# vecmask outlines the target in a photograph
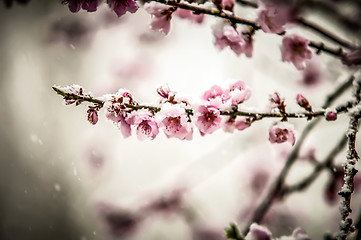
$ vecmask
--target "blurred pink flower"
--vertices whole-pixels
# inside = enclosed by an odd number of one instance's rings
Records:
[[[282,49],[282,61],[291,62],[293,63],[298,70],[302,70],[305,68],[305,64],[306,60],[311,59],[312,55],[312,53],[309,47],[308,48],[309,40],[306,39],[302,37],[295,35],[291,35],[293,36],[287,36],[283,38],[282,46],[281,51]]]
[[[225,24],[221,23],[223,24],[218,24],[213,27],[213,32],[215,39],[215,46],[221,50],[222,50],[226,47],[229,46],[237,56],[239,56],[243,53],[245,53],[248,58],[252,55],[251,52],[253,48],[252,43],[248,38],[247,41],[242,37],[240,35],[232,26]]]
[[[271,240],[272,233],[266,227],[259,225],[253,222],[248,233],[245,237],[245,240]]]
[[[220,112],[217,108],[210,106],[205,105],[201,105],[195,115],[196,119],[195,125],[197,126],[202,136],[206,134],[210,134],[212,133],[221,127],[221,121]]]
[[[311,238],[307,235],[306,231],[298,227],[299,228],[294,229],[293,233],[292,234],[293,239],[296,240],[311,240]]]
[[[176,14],[179,18],[186,19],[190,20],[192,22],[201,24],[203,22],[204,18],[204,14],[194,14],[192,11],[184,9],[179,8],[176,10]]]
[[[222,127],[225,132],[233,133],[235,129],[241,131],[249,127],[250,125],[250,121],[243,117],[238,117],[235,119],[231,117],[230,117],[222,123]]]
[[[306,62],[306,64],[305,68],[302,73],[302,79],[301,83],[308,87],[313,87],[316,85],[317,85],[323,81],[323,74],[321,65],[319,61],[318,61],[313,57],[311,60]]]
[[[192,139],[193,129],[192,125],[187,116],[184,109],[178,106],[174,105],[168,107],[164,107],[162,111],[158,114],[162,116],[162,121],[159,121],[159,125],[163,130],[168,139],[173,137],[178,138],[182,140],[190,140]]]
[[[150,2],[145,5],[145,9],[152,17],[152,21],[150,26],[152,30],[156,31],[160,31],[164,33],[166,35],[169,33],[171,25],[171,21],[173,10],[167,6],[164,5],[156,2]]]
[[[107,0],[107,3],[109,6],[117,15],[119,17],[125,14],[127,11],[131,13],[135,13],[138,9],[139,7],[135,0]]]
[[[292,17],[291,16],[291,12],[289,8],[285,6],[280,6],[278,7],[269,7],[264,9],[260,11],[259,15],[259,19],[260,25],[263,31],[267,33],[277,33],[275,34],[281,33],[285,30],[284,27],[285,24],[291,21]]]
[[[226,10],[233,12],[233,9],[236,1],[234,0],[222,0],[222,7],[225,11]]]
[[[361,63],[361,48],[359,47],[343,55],[342,62],[347,65],[349,66],[353,66],[360,65]]]
[[[295,134],[293,128],[293,126],[286,122],[279,122],[279,123],[272,125],[269,130],[269,140],[271,143],[275,143],[279,144],[281,143],[288,142],[293,146],[295,143]]]

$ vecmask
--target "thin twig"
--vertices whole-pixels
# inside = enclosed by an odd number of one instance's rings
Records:
[[[252,223],[260,223],[260,222],[271,206],[274,200],[279,194],[283,186],[286,177],[291,167],[294,163],[298,157],[300,149],[304,141],[308,135],[320,120],[320,118],[312,120],[303,131],[295,146],[289,156],[284,167],[272,186],[264,199],[255,211],[252,218],[247,226],[243,229],[243,235],[247,234]],[[325,108],[329,107],[337,98],[342,95],[347,88],[351,86],[353,81],[354,77],[350,77],[347,81],[336,88],[334,92],[327,97],[325,102],[322,107]]]
[[[300,181],[300,182],[290,186],[284,186],[282,190],[280,192],[280,196],[283,197],[297,191],[302,191],[312,184],[317,177],[318,177],[322,170],[331,166],[333,161],[337,155],[339,153],[343,150],[346,145],[347,141],[347,138],[344,134],[336,146],[331,151],[323,162],[317,164],[313,170],[313,172],[308,176],[304,179]]]

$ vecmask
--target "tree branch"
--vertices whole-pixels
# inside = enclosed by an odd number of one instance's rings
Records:
[[[285,165],[264,199],[255,211],[252,218],[247,226],[243,229],[243,235],[246,235],[248,233],[250,226],[253,222],[260,223],[260,222],[271,206],[276,197],[278,197],[279,193],[283,186],[286,177],[291,167],[294,163],[298,157],[300,149],[304,141],[313,128],[315,127],[320,120],[320,118],[312,120],[303,131],[295,146],[289,156]],[[327,97],[325,102],[322,107],[325,108],[329,107],[337,98],[342,95],[347,88],[351,86],[354,79],[353,75],[347,81],[336,88],[334,92]]]

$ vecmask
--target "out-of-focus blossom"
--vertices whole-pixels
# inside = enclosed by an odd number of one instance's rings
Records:
[[[235,129],[241,131],[249,127],[250,126],[250,122],[247,118],[243,117],[236,117],[238,118],[229,117],[229,118],[225,120],[222,124],[222,127],[225,132],[233,133]]]
[[[12,0],[5,0],[3,1],[4,3],[6,8],[11,8],[14,1],[15,2],[16,2],[23,5],[27,4],[30,0],[14,0],[16,1]]]
[[[224,89],[221,87],[217,85],[213,85],[210,90],[207,90],[203,95],[203,100],[208,101],[208,105],[210,105],[219,108],[225,108],[230,106],[231,102],[229,101],[231,98],[231,96],[229,94],[229,90]]]
[[[271,143],[275,143],[279,144],[281,143],[288,142],[293,146],[295,143],[295,134],[293,128],[293,126],[286,122],[279,122],[279,123],[272,125],[269,130],[269,140]]]
[[[212,133],[221,127],[221,121],[220,112],[217,108],[210,106],[205,105],[201,105],[198,109],[195,115],[196,120],[195,124],[198,128],[202,136],[206,134],[210,134]]]
[[[327,121],[333,121],[337,120],[337,113],[335,111],[331,110],[326,110],[325,116]]]
[[[171,105],[173,106],[165,106],[159,114],[159,115],[161,119],[159,122],[160,127],[164,130],[165,135],[166,135],[168,139],[173,137],[178,138],[182,140],[191,140],[192,138],[193,131],[193,127],[184,109],[176,105]]]
[[[213,32],[215,39],[215,46],[221,50],[222,50],[226,47],[229,46],[237,56],[239,56],[243,53],[245,53],[248,58],[251,54],[250,50],[252,50],[252,42],[247,40],[247,42],[232,26],[222,23],[220,24],[216,24],[213,28]]]
[[[157,136],[159,132],[158,125],[154,118],[151,115],[151,114],[145,111],[137,111],[132,113],[132,115],[128,118],[127,122],[131,125],[135,125],[136,127],[137,138],[140,140],[150,139],[152,140]]]
[[[251,89],[242,81],[237,81],[230,86],[230,90],[229,94],[231,97],[232,101],[232,105],[237,105],[249,99],[251,95]]]
[[[292,234],[293,240],[311,240],[311,238],[307,235],[306,231],[298,227],[299,228],[294,229],[293,233]]]
[[[282,61],[290,62],[293,63],[298,70],[303,70],[305,67],[306,60],[311,59],[312,55],[312,53],[309,47],[308,48],[309,40],[306,39],[302,37],[295,35],[291,35],[293,36],[287,36],[283,38],[281,51],[282,49]]]
[[[323,81],[323,77],[321,64],[316,60],[314,56],[311,60],[306,62],[306,64],[305,68],[302,73],[302,78],[301,83],[308,87],[313,87],[317,85]]]
[[[342,60],[343,63],[349,66],[356,66],[361,64],[361,48],[357,48],[343,55]]]
[[[145,207],[145,211],[147,212],[154,213],[163,213],[168,214],[179,213],[179,211],[182,211],[183,203],[183,195],[184,189],[177,189],[165,195],[160,195],[160,197],[158,197],[148,202],[150,203]]]
[[[166,36],[170,31],[172,15],[175,10],[174,9],[162,4],[155,2],[145,3],[145,9],[152,17],[152,21],[150,26],[152,30],[156,31],[160,31],[164,33]]]
[[[259,225],[255,223],[253,223],[250,227],[250,229],[248,233],[245,237],[245,240],[271,240],[272,234],[266,227]]]
[[[308,100],[301,94],[297,94],[296,100],[297,100],[298,105],[302,107],[306,110],[308,111],[312,111],[312,109],[311,105],[310,105]]]
[[[224,240],[224,237],[221,230],[214,229],[207,227],[201,226],[197,226],[192,228],[192,240]]]
[[[98,114],[96,110],[91,108],[87,111],[88,113],[88,117],[87,117],[89,122],[94,125],[98,122]]]
[[[233,12],[234,6],[236,1],[234,0],[222,0],[222,8],[225,10]]]
[[[204,18],[204,14],[194,14],[192,11],[184,9],[178,8],[176,11],[176,15],[181,18],[183,19],[187,19],[191,21],[192,22],[200,24],[203,22]]]
[[[278,7],[272,7],[266,8],[260,11],[259,15],[259,19],[260,25],[263,31],[267,33],[276,33],[276,34],[284,32],[284,25],[292,20],[292,14],[289,7],[284,6],[280,6]]]
[[[98,4],[98,0],[84,0],[82,5],[82,9],[89,11],[87,12],[92,12],[96,11],[99,3]]]
[[[138,10],[139,7],[135,0],[107,0],[107,3],[109,6],[117,15],[119,17],[123,15],[127,12],[134,13]]]
[[[96,11],[98,6],[99,2],[98,0],[62,0],[62,4],[67,4],[70,11],[73,12],[78,12],[81,8],[88,11],[88,12],[92,12]]]
[[[105,224],[106,228],[113,237],[119,238],[123,237],[128,236],[136,231],[142,221],[142,217],[136,214],[129,211],[121,210],[116,209],[108,204],[103,203],[98,206],[99,210],[98,214]]]

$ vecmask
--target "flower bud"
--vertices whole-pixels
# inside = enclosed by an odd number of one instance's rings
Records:
[[[88,112],[88,120],[91,124],[95,125],[98,121],[98,116],[97,111],[93,109],[89,109]]]
[[[334,111],[327,111],[325,114],[327,122],[328,121],[335,121],[337,118],[337,113]]]
[[[297,95],[296,99],[298,104],[306,110],[308,111],[312,111],[312,109],[310,105],[308,100],[301,94],[297,94]]]

